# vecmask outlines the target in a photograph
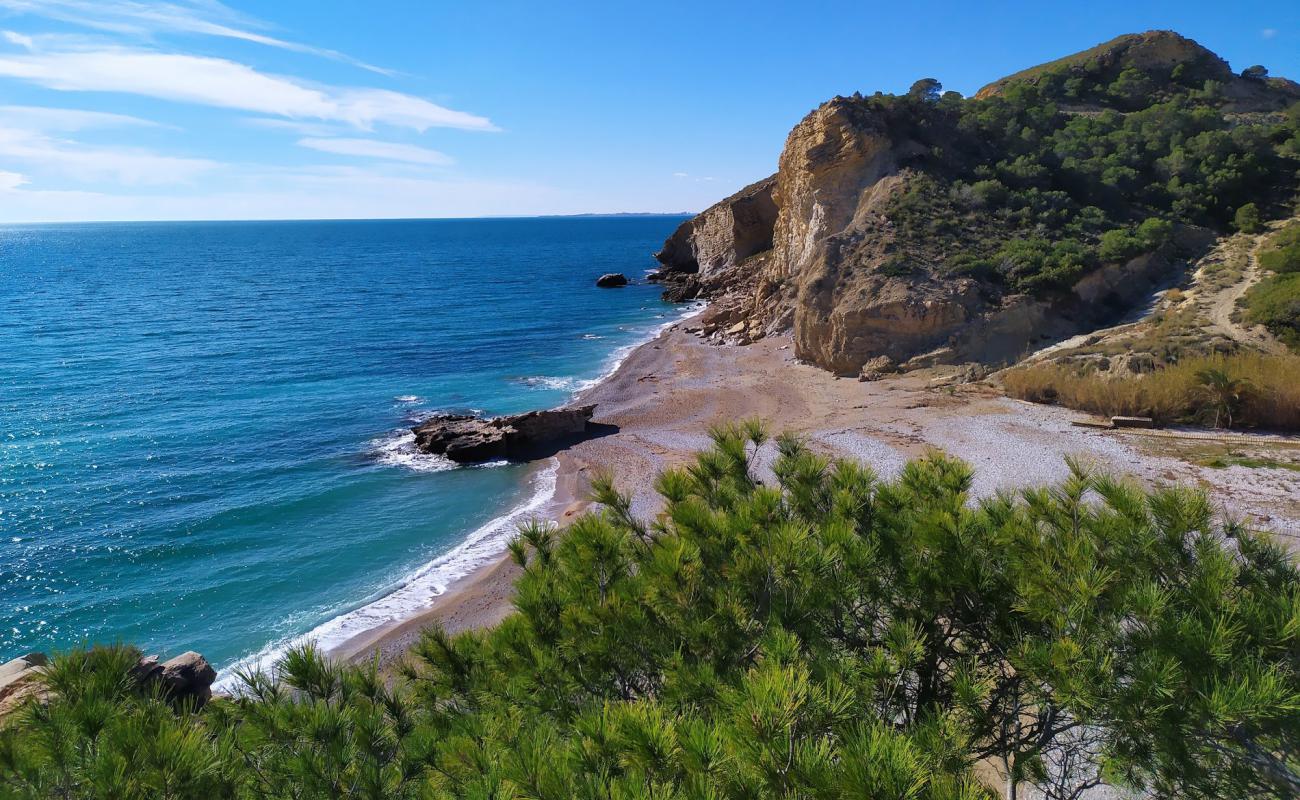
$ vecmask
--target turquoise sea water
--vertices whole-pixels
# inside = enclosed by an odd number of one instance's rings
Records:
[[[489,523],[546,490],[546,471],[518,465],[459,468],[413,452],[407,427],[434,409],[469,409],[502,413],[556,405],[607,370],[620,353],[681,313],[681,308],[662,304],[653,285],[597,290],[593,278],[610,270],[639,278],[678,217],[600,217],[555,219],[0,226],[0,659],[92,641],[127,641],[164,654],[195,648],[223,667],[309,631],[334,640],[418,602],[498,544],[509,522]],[[385,594],[388,601],[355,611]]]

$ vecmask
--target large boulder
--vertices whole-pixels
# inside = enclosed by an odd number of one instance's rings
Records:
[[[581,438],[587,431],[596,406],[586,405],[491,418],[485,418],[468,415],[438,415],[414,427],[417,447],[423,452],[444,456],[458,463],[469,463],[493,460],[528,460],[548,453],[551,447]]]
[[[216,677],[216,671],[202,655],[193,651],[188,651],[161,664],[156,676],[165,693],[174,700],[192,700],[199,705],[206,703],[212,696],[211,687]]]
[[[597,278],[596,282],[596,286],[602,288],[614,288],[626,286],[629,282],[627,277],[621,273],[606,273]]]

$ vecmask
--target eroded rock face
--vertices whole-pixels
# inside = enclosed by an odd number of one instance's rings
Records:
[[[496,460],[528,460],[538,457],[551,446],[580,438],[586,433],[595,408],[593,405],[537,411],[488,419],[469,415],[438,415],[413,428],[417,447],[423,452],[444,456],[458,463],[469,463]]]
[[[665,299],[675,301],[716,294],[734,285],[735,268],[747,259],[771,249],[773,232],[777,217],[777,206],[772,198],[777,176],[771,176],[746,187],[683,223],[667,240],[655,257],[663,266],[655,278],[665,284]]]
[[[0,665],[0,719],[15,711],[30,698],[44,696],[46,692],[45,685],[40,681],[41,670],[47,663],[46,655],[35,651]]]
[[[921,275],[894,275],[883,270],[894,236],[884,209],[895,193],[905,189],[909,174],[901,166],[920,152],[921,146],[892,130],[890,121],[873,113],[866,105],[848,98],[836,98],[811,113],[792,131],[782,152],[775,196],[779,211],[768,275],[771,280],[793,284],[793,326],[796,355],[837,373],[856,376],[867,361],[884,355],[899,361],[937,345],[977,313],[981,302],[976,284],[969,280],[936,281]]]

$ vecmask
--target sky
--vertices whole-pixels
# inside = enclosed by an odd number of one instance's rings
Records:
[[[0,222],[193,219],[386,218],[697,211],[773,171],[787,132],[809,111],[836,94],[904,91],[921,76],[968,95],[995,78],[1126,33],[1158,28],[1177,30],[1217,52],[1237,70],[1259,62],[1276,74],[1300,79],[1300,4],[1293,0],[1144,2],[779,2],[772,0],[669,2],[342,0],[0,0]]]

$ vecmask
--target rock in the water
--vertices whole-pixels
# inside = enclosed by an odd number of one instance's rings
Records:
[[[205,703],[211,698],[211,686],[216,677],[216,671],[202,655],[193,651],[188,651],[161,664],[161,668],[155,673],[151,670],[151,676],[158,680],[169,697],[175,700],[193,699],[199,706]]]
[[[600,276],[596,281],[596,286],[603,288],[613,288],[626,286],[629,282],[627,277],[621,273],[608,273]]]
[[[580,438],[586,433],[595,408],[594,404],[576,407],[537,411],[488,419],[465,415],[436,416],[413,428],[417,447],[424,452],[444,456],[459,463],[504,459],[511,460],[526,460],[537,457],[549,446]]]

